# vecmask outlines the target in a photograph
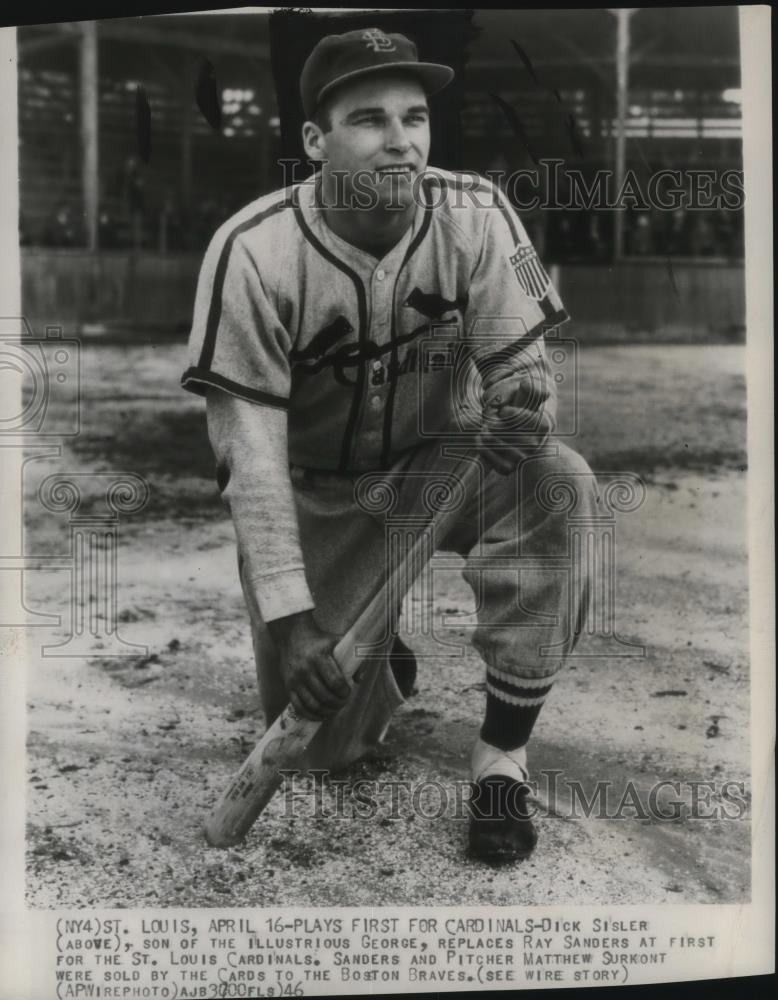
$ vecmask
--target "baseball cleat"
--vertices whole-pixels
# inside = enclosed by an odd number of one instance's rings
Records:
[[[403,643],[399,636],[395,636],[389,656],[389,662],[395,681],[402,696],[406,699],[418,693],[415,683],[417,674],[417,663],[415,655],[409,647]]]
[[[501,774],[490,774],[472,783],[472,797],[467,805],[470,811],[469,832],[469,853],[472,858],[494,865],[508,864],[526,859],[532,853],[537,841],[537,833],[532,821],[528,801],[531,788],[524,782]]]

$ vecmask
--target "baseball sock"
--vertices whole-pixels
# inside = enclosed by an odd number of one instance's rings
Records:
[[[552,678],[520,678],[488,666],[486,677],[486,710],[480,736],[485,743],[504,751],[513,751],[523,747],[527,744],[537,718],[553,683]]]
[[[474,745],[471,756],[471,774],[473,781],[477,782],[485,778],[498,775],[521,782],[526,782],[529,777],[527,763],[526,748],[522,747],[512,751],[504,751],[489,744],[479,737]]]

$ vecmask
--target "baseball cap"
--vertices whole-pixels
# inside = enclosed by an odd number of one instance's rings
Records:
[[[395,68],[408,70],[418,77],[427,94],[433,94],[447,85],[454,78],[454,70],[449,66],[419,61],[416,45],[407,37],[398,33],[384,33],[380,28],[369,28],[323,37],[311,52],[302,70],[300,87],[304,111],[308,118],[312,115],[323,98],[336,87],[349,80],[360,78],[369,74]]]

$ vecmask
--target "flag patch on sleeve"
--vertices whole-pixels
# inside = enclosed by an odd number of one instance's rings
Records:
[[[525,294],[534,300],[539,301],[547,294],[550,284],[550,279],[543,266],[534,248],[530,245],[527,246],[519,246],[514,254],[510,256],[510,261],[519,282]]]

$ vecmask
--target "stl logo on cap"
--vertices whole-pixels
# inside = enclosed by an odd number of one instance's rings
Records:
[[[376,28],[365,30],[362,34],[362,38],[365,42],[367,46],[375,51],[394,51],[396,47],[394,41],[382,31]]]

